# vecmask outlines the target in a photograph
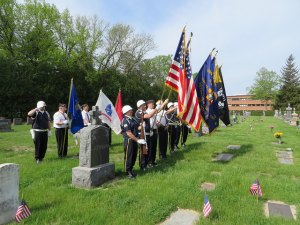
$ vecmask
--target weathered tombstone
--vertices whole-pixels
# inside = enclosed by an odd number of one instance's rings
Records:
[[[277,157],[279,162],[283,164],[293,164],[293,152],[291,151],[278,151],[276,154]]]
[[[98,106],[92,106],[92,111],[89,112],[89,113],[91,117],[91,124],[94,125],[99,125],[101,124],[101,120],[100,118],[101,112],[99,110]]]
[[[193,210],[182,209],[178,209],[177,211],[172,213],[169,218],[168,218],[163,222],[158,225],[192,225],[197,224],[197,223],[199,220],[200,214],[197,212]]]
[[[16,210],[19,204],[19,168],[17,164],[7,163],[5,164],[0,164],[0,219],[0,224],[5,224],[13,220],[14,220],[15,216]]]
[[[31,125],[33,123],[33,119],[31,117],[27,117],[26,125],[27,123],[27,125]]]
[[[292,115],[292,108],[290,107],[290,103],[288,103],[288,107],[286,109],[286,119],[285,120],[287,121],[291,121]]]
[[[11,128],[11,120],[9,119],[0,119],[0,132],[7,132],[12,131]]]
[[[229,150],[240,150],[241,146],[239,145],[228,145],[227,148]]]
[[[299,125],[299,122],[298,115],[295,111],[295,107],[292,114],[292,116],[291,120],[290,125],[295,126],[297,126],[297,121]]]
[[[72,169],[72,184],[78,187],[91,188],[99,186],[108,180],[115,178],[115,166],[113,163],[109,163],[109,129],[101,125],[92,125],[81,129],[80,134],[80,143],[79,162],[79,166]]]
[[[274,115],[274,117],[278,118],[279,116],[279,110],[275,110]]]
[[[23,121],[22,122],[22,118],[14,118],[13,121],[13,125],[22,125]]]
[[[205,183],[201,184],[201,190],[204,191],[210,191],[214,190],[216,185],[214,183],[204,182]]]
[[[233,154],[225,153],[220,153],[222,154],[218,154],[216,158],[215,157],[214,161],[230,161],[233,157],[234,155]]]

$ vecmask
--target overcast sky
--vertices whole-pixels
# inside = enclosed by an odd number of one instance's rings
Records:
[[[163,55],[174,54],[178,43],[182,28],[186,25],[188,33],[193,32],[191,60],[193,72],[197,72],[213,47],[219,50],[217,59],[222,68],[227,95],[246,94],[246,88],[252,85],[257,72],[262,66],[279,74],[290,54],[294,55],[296,64],[300,69],[300,0],[179,0],[91,0],[46,0],[46,2],[55,4],[61,12],[67,7],[73,16],[80,15],[91,16],[96,15],[111,25],[118,23],[130,24],[138,33],[148,33],[152,35],[157,46],[156,50],[150,53],[148,57]]]

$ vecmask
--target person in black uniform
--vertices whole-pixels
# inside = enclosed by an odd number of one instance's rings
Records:
[[[168,128],[169,136],[169,145],[170,153],[173,154],[175,149],[175,142],[177,133],[177,129],[176,129],[179,123],[179,120],[176,115],[176,108],[172,102],[168,103],[168,110],[170,112],[166,115]]]
[[[41,101],[37,102],[37,106],[38,107],[33,109],[28,112],[28,116],[32,118],[33,122],[32,126],[34,134],[35,154],[35,159],[37,164],[39,164],[44,159],[47,148],[48,138],[48,134],[51,134],[50,116],[48,112],[44,109],[46,105],[44,101]]]
[[[124,139],[124,158],[125,170],[128,175],[128,178],[133,178],[136,176],[133,172],[133,167],[134,167],[137,156],[138,147],[138,143],[143,144],[145,144],[145,140],[141,139],[138,139],[138,121],[133,117],[133,109],[129,105],[125,105],[122,109],[122,113],[124,114],[124,117],[121,123],[122,134]]]
[[[157,109],[154,109],[152,112],[148,113],[146,111],[146,102],[143,100],[139,100],[137,103],[138,110],[136,111],[135,116],[137,119],[139,123],[140,126],[141,124],[142,116],[143,114],[143,119],[144,123],[143,126],[145,137],[146,142],[147,154],[145,154],[141,153],[140,164],[141,170],[146,170],[147,167],[151,167],[151,165],[148,166],[148,155],[151,155],[151,150],[150,131],[150,119],[156,112],[157,114]]]
[[[185,143],[186,143],[189,131],[189,127],[186,123],[182,122],[181,129],[182,134],[181,145],[184,149],[186,145]]]

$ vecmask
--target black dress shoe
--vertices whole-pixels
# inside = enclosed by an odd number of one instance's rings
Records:
[[[126,173],[128,173],[128,178],[131,179],[135,178],[134,174],[130,171]]]

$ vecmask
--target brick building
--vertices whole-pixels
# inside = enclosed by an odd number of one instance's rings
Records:
[[[272,107],[272,101],[267,101],[267,104],[265,101],[256,99],[252,99],[252,95],[235,95],[233,96],[227,96],[228,104],[230,112],[231,111],[244,111],[242,110],[251,111],[257,111],[259,110],[264,111],[268,111],[273,110]]]

